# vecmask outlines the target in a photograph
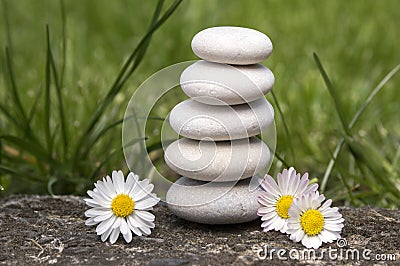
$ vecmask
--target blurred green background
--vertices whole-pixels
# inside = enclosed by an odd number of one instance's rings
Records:
[[[190,49],[191,37],[204,28],[221,25],[233,25],[254,28],[267,34],[275,44],[273,54],[263,63],[273,71],[276,78],[274,92],[276,98],[266,95],[275,107],[278,137],[277,156],[270,172],[273,176],[285,166],[293,166],[300,172],[308,172],[320,182],[326,195],[341,204],[358,206],[371,205],[393,208],[400,205],[400,118],[400,75],[393,75],[367,105],[365,100],[383,78],[400,63],[399,41],[400,31],[400,2],[396,0],[267,1],[185,0],[155,32],[151,39],[146,39],[147,50],[142,46],[134,57],[138,66],[122,84],[114,86],[124,62],[131,62],[128,57],[149,30],[153,13],[161,12],[155,18],[161,18],[174,3],[167,0],[156,12],[157,1],[107,0],[60,1],[48,0],[25,0],[11,1],[3,0],[0,5],[1,13],[0,41],[1,45],[0,122],[0,183],[4,188],[0,195],[16,193],[84,194],[94,181],[117,167],[127,170],[121,149],[121,123],[114,123],[122,119],[127,103],[137,87],[149,76],[159,70],[174,63],[197,59]],[[313,51],[318,55],[334,87],[330,94],[313,57]],[[154,112],[156,116],[164,117],[177,101],[164,100]],[[149,131],[148,145],[159,142],[158,129],[162,123],[152,122]],[[162,151],[154,151],[153,157],[161,170],[171,174],[162,164]],[[366,109],[351,129],[345,130],[355,114],[364,105]],[[88,126],[100,107],[101,114],[88,131]],[[344,144],[333,161],[335,149],[340,141]],[[46,39],[46,23],[49,27],[50,51]],[[344,126],[337,114],[342,113]],[[277,110],[277,102],[281,108],[282,116]],[[63,115],[60,111],[60,99],[63,106]],[[24,111],[18,108],[19,100]],[[9,56],[4,52],[7,45]],[[112,90],[111,97],[105,96]],[[11,81],[13,76],[16,86]]]

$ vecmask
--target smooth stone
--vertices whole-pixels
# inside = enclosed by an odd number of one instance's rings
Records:
[[[274,84],[274,76],[271,70],[260,64],[249,65],[245,66],[221,64],[202,60],[193,64],[184,70],[180,78],[180,83],[183,90],[187,95],[197,101],[208,104],[217,105],[231,105],[240,104],[253,101],[262,97],[271,90]]]
[[[259,188],[249,191],[249,185],[250,179],[241,180],[234,186],[235,182],[225,182],[219,183],[213,182],[209,183],[182,177],[172,185],[167,193],[166,198],[169,209],[177,216],[187,220],[199,223],[212,224],[231,224],[248,222],[257,219],[257,210],[262,206],[258,203],[257,198],[260,192]]]
[[[208,105],[190,99],[182,102],[175,106],[172,110],[169,117],[169,122],[174,131],[180,135],[191,139],[204,140],[231,140],[251,137],[259,134],[267,129],[271,125],[274,120],[274,110],[270,103],[264,98],[245,104],[230,106],[226,105],[224,106]]]
[[[216,142],[208,141],[201,141],[184,138],[178,140],[169,145],[165,151],[165,161],[172,170],[181,175],[194,179],[204,181],[213,181],[218,182],[235,181],[253,176],[262,171],[267,167],[270,161],[270,153],[267,145],[262,141],[256,137],[230,141],[220,141]]]
[[[258,63],[266,59],[271,53],[273,48],[271,40],[263,33],[253,29],[240,27],[224,26],[220,27],[215,27],[202,30],[193,37],[191,45],[194,53],[199,57],[205,60],[218,63],[245,65]]]

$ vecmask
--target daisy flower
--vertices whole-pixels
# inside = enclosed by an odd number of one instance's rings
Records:
[[[93,207],[85,212],[85,216],[90,218],[86,220],[85,224],[90,226],[98,224],[96,231],[97,235],[101,235],[101,239],[104,243],[109,237],[111,244],[115,243],[121,233],[127,243],[131,242],[132,238],[132,232],[137,236],[148,235],[152,232],[150,229],[155,227],[154,222],[155,216],[149,212],[160,200],[152,191],[155,186],[146,179],[138,182],[138,176],[132,173],[129,173],[125,182],[122,171],[112,171],[112,179],[108,176],[95,183],[95,188],[86,192],[91,198],[84,199],[88,206]]]
[[[317,190],[318,184],[309,185],[308,173],[305,173],[300,179],[300,174],[296,174],[295,168],[291,167],[291,168],[282,170],[284,171],[277,175],[278,184],[271,176],[266,175],[261,183],[261,187],[266,191],[261,192],[258,198],[258,202],[264,207],[259,208],[257,214],[262,217],[261,219],[263,222],[261,226],[265,232],[272,230],[279,231],[285,234],[288,228],[287,224],[287,220],[290,216],[288,211],[292,203],[293,199],[305,193],[313,192]]]
[[[290,239],[296,242],[300,242],[308,248],[313,248],[315,249],[321,246],[323,242],[326,243],[330,243],[340,238],[340,234],[343,227],[344,220],[339,212],[337,207],[330,207],[332,202],[330,199],[321,204],[325,199],[325,197],[317,192],[311,192],[313,193],[306,194],[294,200],[289,210],[288,228],[288,232],[290,235]]]

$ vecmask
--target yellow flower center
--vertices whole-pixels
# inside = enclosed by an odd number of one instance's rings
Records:
[[[289,217],[288,211],[291,205],[293,200],[293,196],[289,195],[284,195],[279,198],[277,203],[276,206],[276,211],[279,216],[284,219],[288,219]]]
[[[123,194],[118,194],[113,200],[112,199],[111,208],[116,217],[125,217],[133,213],[135,204],[131,197],[129,195]]]
[[[305,232],[307,235],[312,236],[317,235],[323,230],[324,222],[324,218],[320,211],[312,209],[308,210],[302,215],[300,220],[302,228]]]

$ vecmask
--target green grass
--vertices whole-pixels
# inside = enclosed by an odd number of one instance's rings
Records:
[[[0,193],[46,193],[48,186],[56,193],[83,193],[92,181],[115,168],[126,168],[121,148],[121,120],[128,100],[140,83],[159,69],[178,62],[196,59],[190,48],[191,37],[203,28],[218,25],[235,25],[255,28],[269,35],[274,45],[274,52],[264,64],[272,69],[276,77],[274,93],[266,96],[282,114],[276,112],[278,138],[277,152],[282,161],[276,159],[271,170],[273,175],[287,164],[318,179],[325,194],[342,204],[358,206],[367,205],[394,207],[400,204],[400,122],[398,118],[400,95],[400,75],[393,72],[390,78],[384,79],[400,63],[398,18],[400,14],[400,2],[395,0],[265,1],[185,0],[163,26],[139,45],[141,40],[149,31],[153,14],[160,18],[174,2],[168,1],[157,11],[157,1],[108,1],[102,0],[66,1],[61,6],[59,1],[45,0],[37,1],[27,0],[11,1],[3,0],[0,6],[3,21],[0,30],[1,58],[0,109],[0,161],[1,183],[5,190]],[[156,149],[161,121],[153,120],[149,124],[148,145]],[[164,117],[178,99],[161,101],[152,114],[157,117]],[[162,152],[155,150],[154,159],[162,163]],[[123,62],[129,62],[129,67],[123,72]],[[134,56],[129,58],[135,47],[140,47]],[[15,85],[10,80],[12,68]],[[3,51],[7,45],[9,56]],[[49,24],[49,34],[45,34]]]

